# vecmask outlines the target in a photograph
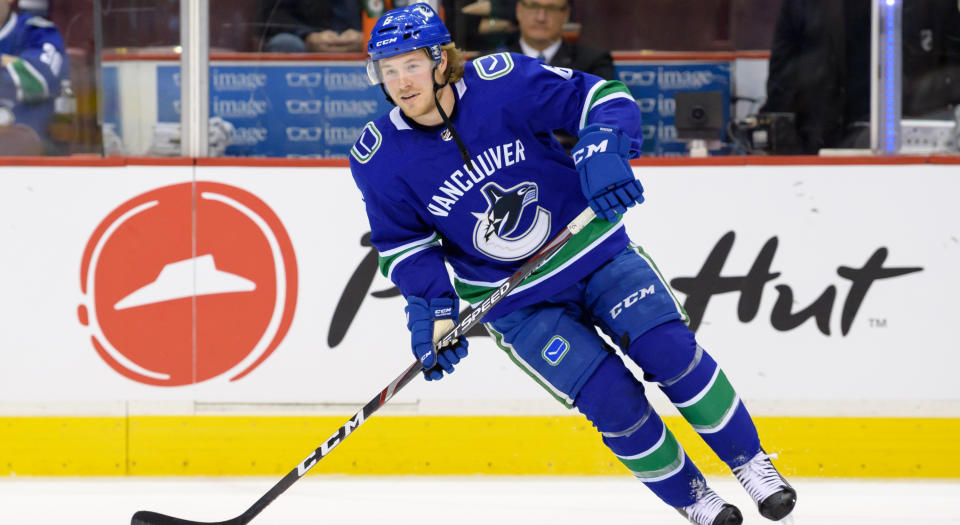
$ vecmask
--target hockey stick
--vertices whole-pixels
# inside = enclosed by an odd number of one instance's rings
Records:
[[[325,441],[243,513],[232,519],[219,522],[199,522],[181,519],[149,511],[138,511],[132,516],[131,525],[245,525],[255,518],[262,510],[297,481],[388,401],[423,369],[421,363],[417,360]],[[595,216],[591,208],[586,208],[556,236],[501,285],[437,343],[442,348],[449,345],[452,340],[465,334],[482,319],[484,315],[552,256],[573,236],[583,229]]]

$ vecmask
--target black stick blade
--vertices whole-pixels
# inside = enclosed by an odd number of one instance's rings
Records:
[[[247,522],[238,517],[230,520],[218,522],[200,522],[181,519],[149,511],[138,511],[133,516],[131,520],[131,525],[242,525]]]

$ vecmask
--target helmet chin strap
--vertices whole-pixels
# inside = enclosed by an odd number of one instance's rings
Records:
[[[389,94],[385,87],[383,83],[382,82],[379,84],[384,95],[386,99],[391,105],[396,106],[397,106],[396,102],[393,99]]]
[[[433,88],[434,94],[433,99],[436,107],[442,119],[447,130],[449,130],[459,149],[461,155],[467,168],[473,172],[476,172],[469,153],[464,143],[453,126],[448,116],[441,106],[439,99],[439,94],[440,90],[449,85],[449,72],[442,84],[437,82],[435,73],[433,77]],[[433,70],[435,72],[439,64],[435,64]]]
[[[438,62],[434,64],[432,71],[433,87],[433,100],[447,130],[449,130],[458,147],[467,168],[472,171],[476,172],[469,153],[464,143],[453,126],[448,116],[441,106],[438,97],[440,90],[449,85],[449,72],[442,84],[436,81],[436,71],[439,66]],[[389,94],[381,81],[380,86],[387,101],[392,105],[396,106],[396,103]]]

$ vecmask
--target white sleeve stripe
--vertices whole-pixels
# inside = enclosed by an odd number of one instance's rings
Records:
[[[456,276],[456,279],[462,283],[474,286],[480,286],[490,288],[496,288],[506,282],[510,278],[508,277],[496,282],[478,281]]]
[[[13,62],[9,62],[5,68],[9,73],[14,84],[16,89],[16,102],[22,102],[23,98],[23,93],[20,80],[19,75],[16,70],[13,66]]]
[[[595,103],[589,106],[585,106],[579,129],[585,128],[589,111],[605,103],[615,99],[622,98],[629,100],[635,104],[636,102],[632,96],[626,93],[620,92],[616,92],[605,96],[596,101]]]
[[[440,244],[435,242],[421,246],[410,251],[398,257],[391,264],[388,273],[387,277],[392,281],[392,275],[394,271],[399,265],[403,261],[412,256],[420,252],[432,247],[438,247]]]
[[[636,100],[630,95],[626,93],[621,92],[617,92],[603,97],[591,106],[591,110],[597,107],[602,104],[618,98],[623,98],[629,100],[636,105]]]
[[[44,97],[48,97],[50,93],[49,87],[46,79],[29,61],[25,60],[21,60],[21,62],[25,67],[37,80],[42,85]]]
[[[588,92],[586,97],[581,115],[579,127],[578,129],[581,130],[585,127],[588,114],[591,107],[590,102],[597,90],[599,90],[602,86],[606,84],[607,80],[601,80],[594,85]]]
[[[14,29],[17,23],[18,17],[15,11],[11,13],[7,23],[4,26],[0,27],[0,40],[2,40],[8,36]]]
[[[430,243],[435,241],[438,235],[434,232],[424,238],[413,241],[404,245],[380,252],[379,253],[379,257],[389,257],[400,253],[426,243]]]

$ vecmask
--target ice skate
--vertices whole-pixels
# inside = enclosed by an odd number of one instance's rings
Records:
[[[726,502],[716,494],[713,490],[706,488],[694,503],[685,507],[677,507],[678,511],[693,524],[698,525],[740,525],[742,521],[742,515],[738,508]]]
[[[791,513],[796,503],[797,496],[796,492],[792,487],[775,468],[770,459],[775,458],[776,454],[768,455],[762,450],[745,465],[733,469],[733,473],[757,504],[761,515],[766,518],[775,521],[779,521]]]

